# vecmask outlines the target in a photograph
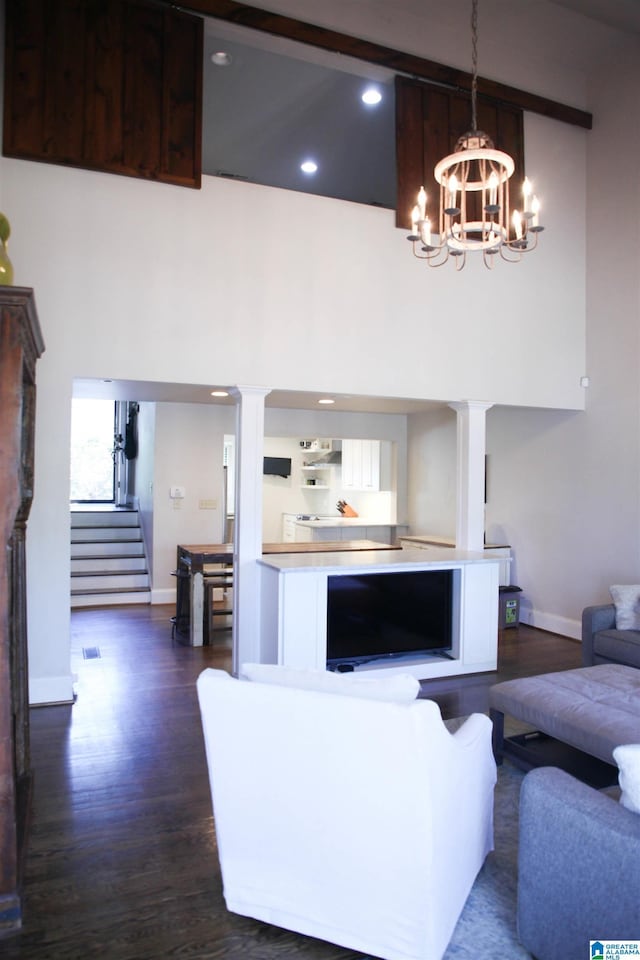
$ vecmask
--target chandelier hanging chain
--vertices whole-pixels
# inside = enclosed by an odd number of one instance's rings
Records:
[[[440,266],[452,256],[458,271],[464,267],[467,253],[481,252],[485,266],[492,269],[497,255],[509,262],[520,260],[525,252],[536,249],[539,232],[544,229],[539,223],[540,204],[526,176],[522,188],[522,210],[510,210],[509,180],[516,168],[511,155],[495,148],[489,135],[478,129],[477,110],[478,60],[478,0],[471,0],[472,73],[471,78],[471,115],[472,129],[459,137],[454,152],[436,163],[433,173],[439,192],[439,216],[433,220],[427,209],[427,194],[424,187],[420,188],[411,216],[412,230],[407,239],[411,242],[414,256],[425,261],[432,267]]]
[[[472,73],[471,96],[472,120],[472,131],[478,130],[477,117],[477,95],[478,53],[477,45],[478,21],[477,0],[472,0],[471,26],[472,38]]]

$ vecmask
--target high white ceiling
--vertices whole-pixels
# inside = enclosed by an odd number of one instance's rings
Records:
[[[552,0],[556,4],[615,28],[640,34],[640,0]]]
[[[79,378],[74,381],[73,398],[121,400],[123,401],[189,403],[232,405],[236,402],[232,396],[224,398],[210,396],[216,385],[183,384],[125,380]],[[265,405],[270,408],[376,413],[407,414],[442,407],[442,403],[434,401],[392,397],[378,397],[296,391],[273,390],[266,396]],[[318,401],[327,397],[335,400],[333,405],[320,405]]]

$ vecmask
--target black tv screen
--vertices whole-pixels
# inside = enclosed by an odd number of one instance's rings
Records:
[[[339,664],[357,664],[376,659],[423,653],[451,655],[452,644],[453,570],[440,570],[336,576],[328,576],[327,611],[327,666],[331,668]]]
[[[288,478],[291,474],[291,458],[273,457],[264,456],[263,473],[266,475],[273,475]]]

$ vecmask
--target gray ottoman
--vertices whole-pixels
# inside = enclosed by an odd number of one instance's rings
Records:
[[[490,713],[494,726],[494,753],[499,763],[505,749],[504,718],[506,714],[529,725],[553,738],[601,760],[608,764],[613,764],[612,750],[618,745],[628,743],[640,743],[640,669],[614,664],[605,664],[502,682],[491,687],[489,694]]]

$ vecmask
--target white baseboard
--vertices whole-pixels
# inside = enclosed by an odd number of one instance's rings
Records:
[[[31,706],[37,706],[58,704],[74,703],[73,678],[71,674],[64,676],[33,678],[29,678],[29,702]]]
[[[581,640],[581,622],[576,620],[533,609],[526,609],[521,606],[520,615],[520,619],[522,623],[526,623],[534,627],[561,635],[576,640]]]
[[[161,589],[152,589],[151,594],[151,604],[176,604],[176,588],[163,588]]]

